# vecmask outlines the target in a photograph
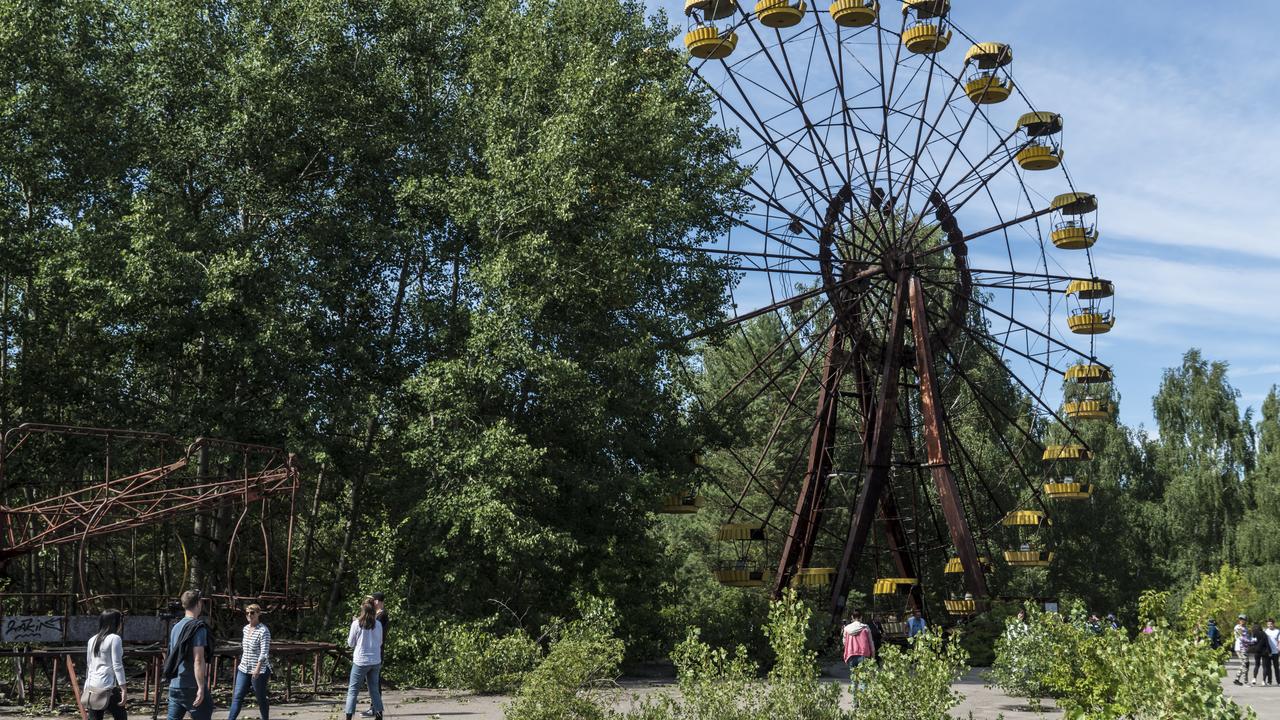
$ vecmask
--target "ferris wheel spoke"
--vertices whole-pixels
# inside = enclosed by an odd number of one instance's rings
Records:
[[[1026,332],[1033,334],[1058,347],[1065,352],[1074,354],[1080,358],[1097,364],[1093,358],[1081,351],[1044,332],[1010,316],[976,298],[970,297],[968,301],[1001,318],[1021,328]],[[939,282],[926,278],[921,279],[933,286],[943,288],[954,295],[958,294],[956,290],[947,284]],[[1051,366],[1049,370],[1056,372]]]
[[[739,390],[758,372],[764,370],[766,363],[784,347],[792,346],[795,337],[804,326],[803,322],[798,324],[763,357],[755,357],[753,352],[753,366],[716,400],[711,405],[710,410],[715,410]],[[763,395],[766,390],[775,389],[781,392],[776,383],[777,379],[787,372],[797,361],[809,365],[801,359],[812,351],[824,335],[815,333],[813,337],[795,353],[774,373],[764,372],[765,381],[754,394],[741,403],[740,408],[748,407]],[[819,307],[809,316],[810,320],[823,308]],[[743,330],[743,339],[748,341],[748,350],[752,349]]]
[[[882,90],[882,123],[877,153],[873,164],[878,178],[882,151],[886,160],[889,153],[889,118],[897,77],[897,72],[901,62],[902,42],[897,43],[892,69],[886,79],[882,37],[883,33],[877,33],[880,41],[880,86]],[[906,27],[907,17],[904,13],[898,34],[899,38]]]
[[[721,105],[727,108],[754,134],[771,150],[786,168],[798,186],[807,187],[818,197],[830,201],[825,192],[814,185],[811,179],[791,162],[788,155],[782,154],[778,151],[778,144],[768,131],[768,127],[763,124],[754,106],[744,94],[743,99],[756,121],[755,125],[739,111],[736,106],[728,102],[718,90],[704,78],[699,77],[710,91],[721,101]],[[810,194],[804,193],[805,199],[816,217],[822,215]],[[731,78],[737,87],[737,81],[732,74]],[[757,125],[766,132],[761,132]]]
[[[821,157],[825,156],[837,173],[842,185],[847,185],[850,181],[840,164],[814,130],[812,121],[809,117],[799,86],[792,71],[786,43],[779,41],[777,47],[781,52],[787,72],[782,71],[767,44],[762,41],[754,23],[747,22],[747,26],[760,45],[766,59],[786,91],[791,95],[791,101],[802,119],[815,157],[819,158],[818,166],[824,183],[829,188],[832,184],[827,177]],[[730,79],[738,86],[735,73],[729,73]],[[742,12],[746,12],[745,8],[741,8]]]
[[[679,340],[683,342],[713,334],[751,319],[773,312],[779,311],[798,301],[807,300],[824,294],[829,290],[823,286],[813,290],[807,291],[738,316],[733,317],[687,335]],[[833,289],[842,288],[872,277],[884,272],[880,266],[872,266],[854,276],[834,283]]]
[[[1025,441],[1038,450],[1044,450],[1039,440],[1025,428],[1001,406],[987,395],[960,365],[949,356],[954,354],[949,352],[945,361],[954,374],[958,375],[978,400],[980,404],[984,404],[987,409],[999,415],[1023,437]],[[1019,459],[1018,453],[1010,446],[1007,438],[999,431],[992,434],[998,439],[1008,455],[1018,469],[1020,475],[1036,498],[1040,498],[1041,492],[1029,475]],[[987,490],[997,508],[1002,508],[988,488]],[[972,467],[977,467],[970,458],[968,459]],[[950,430],[954,436],[955,431],[953,426]],[[981,473],[977,473],[978,478],[982,478]]]
[[[928,104],[931,93],[934,74],[933,70],[937,69],[936,55],[930,55],[931,70],[928,75],[920,115],[921,120],[917,125],[917,132],[914,152],[910,156],[910,163],[904,183],[906,198],[903,204],[904,209],[910,214],[914,176],[924,149],[936,130],[937,124],[954,98],[954,94],[959,85],[954,83],[943,105],[943,109],[939,114],[939,119],[932,123],[927,123],[926,119],[928,115]],[[909,231],[906,236],[910,237],[914,233],[918,226],[921,213]],[[927,124],[929,128],[929,135],[924,138],[924,130]],[[957,145],[963,140],[964,130],[956,141]]]
[[[1040,408],[1057,423],[1065,428],[1071,436],[1087,448],[1089,444],[1083,440],[1074,428],[1067,424],[1054,408],[1044,401],[1036,390],[1030,387],[1018,374],[1009,369],[999,356],[982,342],[978,342],[974,344],[993,359],[999,367],[1003,369],[1006,375],[1014,380]],[[965,333],[971,333],[977,332],[966,326]],[[1080,352],[1066,346],[1074,352]],[[990,339],[998,344],[998,340]],[[1012,350],[1005,345],[999,345]]]

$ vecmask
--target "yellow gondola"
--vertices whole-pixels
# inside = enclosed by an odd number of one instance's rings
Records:
[[[704,59],[722,60],[728,57],[736,47],[737,39],[736,33],[731,31],[721,34],[714,26],[698,24],[685,35],[684,42],[690,54],[697,58]]]
[[[977,71],[969,76],[965,84],[965,92],[971,100],[978,104],[997,104],[1009,98],[1015,88],[1007,67],[1013,62],[1013,54],[1008,45],[1001,43],[987,42],[973,45],[964,57],[966,66],[972,64],[977,67]]]
[[[797,569],[791,580],[791,587],[795,588],[808,587],[823,587],[829,585],[834,577],[836,572],[835,568],[823,567],[817,568],[803,568]]]
[[[1002,525],[1008,527],[1039,527],[1043,525],[1052,525],[1051,521],[1042,511],[1030,510],[1015,510],[1007,514],[1001,522]]]
[[[952,31],[947,27],[946,18],[949,11],[949,0],[903,0],[902,13],[907,16],[914,16],[912,23],[902,32],[901,41],[908,51],[917,54],[930,54],[939,52],[947,47],[952,37]]]
[[[876,580],[873,589],[873,595],[891,595],[896,594],[904,589],[908,589],[919,581],[915,578],[882,578]]]
[[[1080,192],[1071,192],[1057,195],[1051,203],[1057,217],[1053,225],[1050,237],[1055,247],[1068,250],[1085,249],[1092,247],[1098,239],[1096,221],[1088,221],[1085,217],[1096,213],[1098,205],[1096,195]]]
[[[963,573],[963,564],[961,558],[957,557],[951,557],[946,564],[944,569],[944,573],[949,574],[958,574]],[[983,556],[979,558],[979,564],[986,568],[990,568],[990,558]]]
[[[802,0],[792,4],[786,0],[759,0],[755,6],[755,14],[761,23],[768,27],[780,29],[792,27],[800,23],[804,16],[806,6]]]
[[[1088,483],[1066,482],[1050,482],[1043,485],[1044,494],[1051,499],[1060,500],[1081,500],[1088,499],[1093,494],[1093,485]]]
[[[1073,333],[1094,335],[1108,332],[1114,327],[1115,319],[1113,313],[1100,307],[1096,301],[1114,297],[1114,286],[1111,282],[1095,278],[1090,280],[1072,280],[1066,291],[1067,296],[1081,302],[1080,306],[1075,308],[1067,319],[1069,328]]]
[[[829,6],[829,11],[835,23],[843,27],[864,27],[874,24],[879,16],[880,7],[877,0],[836,0]]]
[[[1079,420],[1110,420],[1114,415],[1114,407],[1110,400],[1103,398],[1086,398],[1063,402],[1062,414],[1069,418]]]
[[[1082,461],[1091,460],[1093,456],[1092,452],[1082,445],[1076,444],[1066,444],[1064,445],[1049,445],[1045,447],[1042,456],[1042,460],[1046,462],[1059,461]]]
[[[753,569],[718,569],[713,571],[714,576],[719,583],[731,587],[752,588],[765,586],[771,580],[771,573],[765,570]]]
[[[1033,171],[1049,170],[1058,167],[1061,163],[1063,154],[1061,147],[1060,138],[1063,128],[1063,122],[1060,115],[1050,112],[1029,112],[1020,117],[1017,123],[1017,129],[1026,139],[1025,143],[1016,155],[1016,161],[1024,170]]]
[[[1071,366],[1064,374],[1064,380],[1081,383],[1110,383],[1114,376],[1108,367],[1092,363],[1083,363]]]
[[[1049,551],[1018,550],[1020,551],[1004,551],[1004,558],[1007,564],[1017,567],[1042,567],[1050,565],[1054,557],[1054,553]]]
[[[954,616],[965,617],[975,615],[986,609],[986,603],[972,598],[967,598],[963,599],[944,599],[944,605],[948,613]]]
[[[695,514],[705,505],[705,498],[694,494],[675,494],[664,497],[660,512],[666,514]]]
[[[761,523],[738,523],[722,525],[718,531],[717,538],[721,541],[763,541],[765,536],[763,527]]]

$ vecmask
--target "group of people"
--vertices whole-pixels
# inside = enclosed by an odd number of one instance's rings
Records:
[[[883,629],[880,623],[869,616],[865,622],[863,612],[854,610],[842,630],[843,659],[850,671],[865,661],[875,659],[883,640]],[[919,608],[915,608],[906,622],[906,635],[908,640],[925,631],[927,625]]]
[[[212,630],[202,617],[203,603],[199,590],[183,592],[179,602],[184,614],[170,629],[163,677],[169,680],[167,720],[181,720],[188,714],[195,720],[211,720],[214,708],[209,687],[213,642]],[[87,643],[87,673],[81,699],[91,720],[103,720],[108,712],[114,720],[126,720],[126,678],[123,665],[123,640],[124,616],[119,610],[109,609],[101,614],[98,631]],[[348,645],[352,650],[352,662],[345,705],[345,720],[353,720],[361,685],[367,685],[372,706],[361,716],[382,720],[383,707],[380,686],[384,639],[389,621],[382,592],[364,598],[349,628]],[[248,695],[252,692],[259,708],[261,720],[269,720],[269,694],[271,633],[262,620],[263,610],[258,604],[249,604],[244,610],[246,622],[242,630],[241,647],[227,720],[236,720]]]
[[[1247,615],[1239,614],[1233,631],[1231,650],[1241,662],[1233,681],[1237,685],[1251,684],[1257,686],[1259,670],[1262,671],[1264,685],[1280,684],[1280,630],[1273,619],[1269,618],[1264,626],[1256,622],[1250,627]],[[1216,647],[1221,645],[1221,635],[1214,620],[1210,619],[1207,633],[1211,644]],[[1252,678],[1248,677],[1252,667]]]

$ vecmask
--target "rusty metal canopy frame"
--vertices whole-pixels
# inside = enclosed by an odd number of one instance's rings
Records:
[[[1047,396],[1048,379],[1061,380],[1069,360],[1097,365],[1092,337],[1083,351],[1065,340],[1071,283],[1095,277],[1089,241],[1063,252],[1049,218],[1076,189],[1060,158],[1063,117],[1037,109],[1012,81],[1007,61],[965,79],[975,53],[947,44],[953,36],[984,47],[952,22],[949,4],[931,15],[906,2],[900,15],[875,3],[858,4],[865,12],[842,23],[837,8],[795,6],[785,22],[769,24],[746,3],[724,3],[723,13],[690,3],[691,39],[712,38],[716,52],[691,50],[690,81],[716,105],[719,122],[742,140],[730,160],[749,172],[740,196],[746,210],[728,218],[729,231],[711,243],[668,247],[693,267],[720,266],[738,278],[723,320],[689,335],[700,343],[688,373],[696,376],[717,351],[728,389],[694,399],[722,436],[706,442],[697,476],[711,503],[723,507],[727,522],[751,523],[768,553],[740,549],[736,565],[771,577],[775,597],[802,574],[830,570],[832,617],[842,612],[856,573],[917,579],[903,601],[922,608],[925,579],[942,580],[949,557],[961,559],[964,592],[979,601],[992,595],[980,556],[997,557],[1001,516],[1019,505],[1045,505],[1038,466],[1044,426],[1063,427],[1074,443],[1087,445]],[[984,474],[956,419],[997,429],[990,441],[1004,461]],[[768,433],[761,446],[734,447],[733,434],[750,423]],[[1007,387],[1016,388],[1026,408],[1007,409]],[[977,362],[1001,374],[998,384],[975,372]],[[723,357],[726,341],[735,341],[739,356]],[[977,268],[969,259],[971,249],[983,255]],[[772,568],[759,563],[761,555],[777,558]]]
[[[272,609],[293,609],[302,603],[290,594],[291,562],[299,472],[294,456],[280,448],[202,437],[186,443],[168,434],[121,429],[28,423],[0,432],[0,563],[35,562],[46,551],[58,550],[57,572],[62,569],[63,547],[71,550],[73,578],[53,577],[58,590],[37,593],[31,588],[7,595],[31,609],[52,599],[65,602],[62,612],[114,605],[161,608],[169,597],[160,593],[137,593],[138,557],[131,546],[126,562],[119,563],[120,547],[126,534],[136,543],[136,532],[165,530],[176,519],[215,510],[235,518],[222,545],[226,553],[219,586],[204,594],[217,604],[232,608],[250,599]],[[115,555],[114,570],[126,566],[130,578],[94,576],[92,558],[109,548]],[[186,563],[168,595],[186,588]],[[253,561],[258,582],[251,588],[245,567]],[[272,545],[283,545],[283,558],[272,554]],[[74,579],[75,593],[64,592],[69,579]],[[175,533],[184,558],[187,551],[180,534]],[[143,568],[152,579],[161,573],[155,568]],[[284,532],[283,544],[277,539],[281,528]]]

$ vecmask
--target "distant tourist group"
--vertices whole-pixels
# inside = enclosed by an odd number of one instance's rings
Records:
[[[1236,685],[1258,685],[1259,670],[1262,671],[1264,685],[1280,684],[1280,630],[1273,619],[1267,619],[1265,626],[1255,622],[1251,627],[1247,615],[1240,614],[1232,631],[1232,652],[1238,658],[1240,665],[1233,680]],[[1210,643],[1219,648],[1222,643],[1222,636],[1214,620],[1210,619],[1207,632]]]
[[[171,627],[162,677],[169,680],[167,720],[181,720],[188,714],[195,720],[211,720],[214,709],[209,683],[214,649],[212,630],[201,616],[203,608],[200,590],[183,592],[179,602],[184,615]],[[98,632],[87,643],[87,671],[81,700],[91,720],[102,720],[108,712],[114,720],[126,720],[126,680],[123,664],[123,613],[110,608],[100,615]],[[383,707],[380,684],[384,638],[389,621],[382,592],[364,598],[350,626],[347,641],[352,651],[352,662],[345,705],[345,720],[352,720],[362,684],[368,688],[372,706],[361,716],[382,720]],[[246,622],[242,630],[241,649],[227,720],[236,720],[248,695],[252,692],[263,720],[269,720],[269,694],[271,633],[262,620],[263,610],[258,604],[249,604],[244,610]]]
[[[853,611],[842,629],[843,658],[850,671],[863,662],[877,658],[879,649],[882,645],[884,633],[882,625],[874,619],[868,617],[864,622],[864,614],[859,611]],[[908,640],[925,631],[927,625],[919,609],[913,609],[905,625],[906,636]]]

